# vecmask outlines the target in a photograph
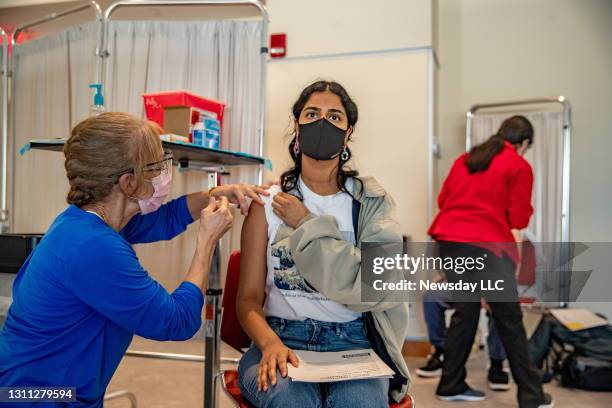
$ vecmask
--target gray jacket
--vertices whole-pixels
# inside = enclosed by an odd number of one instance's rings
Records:
[[[398,402],[404,397],[410,384],[410,379],[407,366],[401,352],[402,346],[407,333],[408,319],[408,303],[385,302],[382,294],[379,302],[361,302],[361,242],[394,243],[401,244],[402,240],[398,223],[395,218],[395,204],[393,200],[373,177],[363,177],[360,184],[356,179],[353,194],[356,200],[360,202],[356,247],[343,239],[334,216],[309,214],[295,230],[283,225],[278,231],[273,244],[288,240],[293,259],[302,277],[311,285],[328,298],[344,305],[352,310],[364,313],[370,312],[376,331],[395,367],[397,381],[391,381],[390,396]]]

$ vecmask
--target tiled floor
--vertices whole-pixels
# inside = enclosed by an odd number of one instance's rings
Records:
[[[121,389],[128,389],[137,395],[139,408],[187,408],[203,406],[203,364],[196,362],[183,362],[131,357],[125,357],[115,375],[108,389],[109,393]],[[423,379],[414,376],[411,391],[419,408],[439,407],[460,408],[505,408],[516,407],[515,396],[516,388],[505,392],[487,391],[488,398],[484,402],[474,403],[445,403],[435,399],[434,394],[437,380]],[[554,384],[547,384],[545,389],[553,394],[559,408],[600,408],[612,406],[612,393],[598,393],[570,390],[558,387]],[[136,338],[130,348],[137,350],[158,351],[189,354],[203,354],[203,343],[197,341],[160,343]],[[468,362],[469,383],[473,386],[486,391],[486,352],[474,352]],[[127,400],[114,400],[104,405],[108,408],[116,408],[129,407]],[[233,406],[225,395],[220,393],[220,408],[228,408]],[[223,357],[236,357],[240,355],[228,347],[222,347]],[[424,359],[412,358],[408,361],[411,370],[423,363]]]

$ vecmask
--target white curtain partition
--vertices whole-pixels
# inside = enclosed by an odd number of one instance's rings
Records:
[[[262,24],[255,21],[165,22],[118,21],[109,23],[109,58],[107,68],[107,89],[103,90],[109,110],[129,112],[138,116],[144,115],[141,93],[182,89],[225,102],[227,107],[221,144],[223,148],[258,154],[258,134],[260,70],[260,36]],[[93,93],[87,86],[94,81],[96,36],[98,28],[93,22],[15,47],[15,133],[15,141],[12,146],[16,158],[13,214],[14,218],[13,230],[20,232],[44,232],[57,214],[66,207],[65,196],[68,187],[61,153],[33,151],[19,157],[18,150],[30,139],[68,137],[71,127],[87,116]],[[137,251],[145,267],[168,289],[173,289],[181,280],[189,264],[195,245],[197,225],[192,225],[186,233],[172,241],[137,247]],[[173,197],[207,188],[207,177],[202,173],[189,172],[180,175],[175,168]],[[224,182],[256,183],[257,178],[255,168],[233,169]],[[238,245],[241,220],[237,215],[237,225],[223,244],[222,266],[226,264],[227,252]]]
[[[563,113],[554,111],[537,112],[478,114],[474,116],[472,145],[479,144],[497,132],[503,120],[516,114],[521,114],[528,118],[534,127],[534,141],[531,149],[524,156],[534,169],[534,184],[533,197],[534,215],[531,220],[528,229],[535,237],[537,242],[561,242],[562,169],[563,147]]]

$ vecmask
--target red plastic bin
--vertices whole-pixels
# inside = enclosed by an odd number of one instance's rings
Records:
[[[170,107],[183,106],[212,112],[216,114],[222,129],[223,125],[223,117],[225,108],[225,104],[219,101],[203,97],[184,90],[173,91],[154,93],[142,94],[147,119],[155,122],[163,127],[164,107]]]

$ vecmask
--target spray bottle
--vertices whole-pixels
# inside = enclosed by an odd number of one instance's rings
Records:
[[[93,103],[90,107],[89,116],[95,116],[105,112],[106,110],[104,103],[104,99],[102,93],[102,84],[98,83],[89,85],[89,88],[93,88],[97,90],[93,98]]]

